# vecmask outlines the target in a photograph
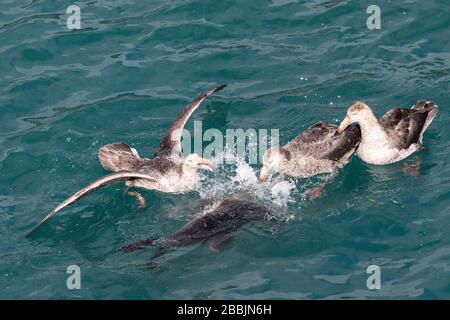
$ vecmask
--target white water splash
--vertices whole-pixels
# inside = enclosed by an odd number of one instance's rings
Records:
[[[275,176],[262,183],[258,181],[257,174],[253,168],[241,158],[235,158],[235,164],[216,164],[216,169],[213,175],[204,176],[197,190],[201,197],[205,199],[214,199],[228,197],[234,197],[257,202],[262,204],[273,210],[279,216],[285,218],[289,216],[286,211],[288,204],[293,202],[293,194],[296,189],[295,183],[286,180],[281,176]]]

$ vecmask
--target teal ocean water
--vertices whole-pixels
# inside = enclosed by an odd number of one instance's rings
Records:
[[[103,0],[75,1],[81,9],[81,30],[66,29],[66,9],[72,1],[28,0],[1,0],[0,11],[0,298],[17,299],[173,299],[247,299],[400,299],[450,299],[450,168],[449,164],[450,42],[450,6],[448,1],[365,1],[325,0],[173,1]],[[441,110],[424,137],[424,149],[402,162],[386,166],[365,165],[356,156],[326,188],[323,196],[311,202],[302,193],[315,179],[296,181],[275,177],[262,188],[253,180],[260,166],[224,165],[203,177],[203,189],[181,195],[169,195],[143,190],[148,207],[139,209],[134,198],[123,196],[122,185],[113,185],[95,192],[57,215],[30,238],[24,237],[37,221],[82,186],[106,173],[98,161],[97,150],[103,145],[117,141],[127,142],[145,156],[151,156],[165,131],[182,107],[203,90],[227,82],[228,88],[208,98],[187,124],[187,129],[193,129],[193,120],[202,121],[203,130],[236,128],[279,129],[281,143],[286,143],[309,125],[320,120],[338,123],[352,102],[363,99],[380,116],[394,106],[409,107],[421,98],[437,102]],[[272,205],[285,221],[273,229],[253,224],[245,228],[218,253],[202,245],[171,250],[157,271],[140,267],[155,253],[152,249],[126,254],[117,249],[131,242],[170,234],[191,219],[200,203],[210,197],[241,195],[245,193],[251,199]],[[373,3],[381,7],[381,30],[368,30],[366,8]],[[381,290],[368,290],[366,267],[375,264],[381,268]],[[78,265],[81,270],[81,290],[67,290],[67,266]],[[401,169],[404,163],[421,161],[420,176],[406,176]]]

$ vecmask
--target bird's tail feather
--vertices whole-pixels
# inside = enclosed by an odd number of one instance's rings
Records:
[[[426,118],[425,122],[421,131],[421,135],[424,135],[423,134],[427,128],[431,123],[436,116],[438,112],[438,107],[434,102],[428,101],[422,100],[424,101],[418,101],[411,109],[416,110],[421,113],[425,113],[426,114]],[[422,136],[421,139],[419,140],[422,140]]]
[[[125,171],[132,171],[136,170],[139,165],[142,161],[142,159],[134,148],[132,148],[127,144],[122,142],[109,144],[104,146],[99,150],[98,155],[100,162],[106,170],[110,170],[114,172]]]

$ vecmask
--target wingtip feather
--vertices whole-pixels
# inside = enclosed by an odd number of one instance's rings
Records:
[[[222,84],[224,85],[217,86],[214,90],[214,92],[220,91],[221,90],[226,87],[227,87],[227,84]]]
[[[52,212],[51,212],[45,217],[37,224],[36,225],[31,231],[26,234],[26,238],[27,237],[31,236],[34,232],[52,216],[58,211],[53,210]]]

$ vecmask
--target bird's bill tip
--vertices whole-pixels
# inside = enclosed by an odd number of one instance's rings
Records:
[[[269,167],[265,165],[264,165],[261,170],[259,178],[258,177],[259,182],[264,182],[267,178],[269,174]]]
[[[205,159],[204,159],[198,163],[198,167],[201,169],[209,171],[213,171],[214,170],[209,160]]]
[[[351,120],[349,116],[346,116],[339,126],[337,131],[338,131],[339,135],[340,134],[351,124]]]

